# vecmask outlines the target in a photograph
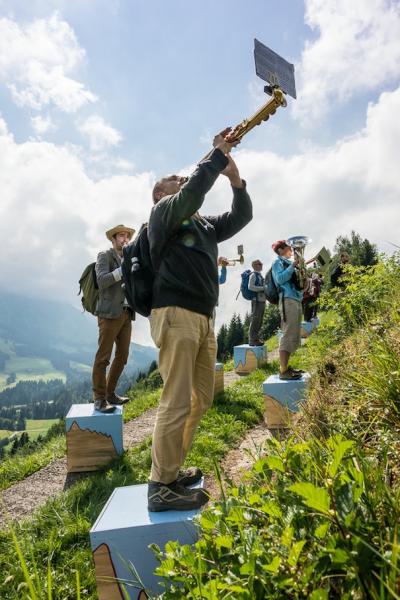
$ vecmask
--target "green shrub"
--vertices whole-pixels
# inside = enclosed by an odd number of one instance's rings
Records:
[[[322,446],[316,438],[300,443],[293,439],[284,444],[272,440],[267,443],[264,455],[256,461],[246,485],[224,491],[228,500],[216,504],[202,513],[198,520],[201,530],[201,539],[192,547],[170,542],[163,553],[155,549],[162,562],[156,572],[165,578],[166,591],[162,599],[218,599],[253,600],[272,599],[387,598],[397,589],[400,565],[399,542],[395,525],[400,516],[399,498],[383,483],[374,463],[357,451],[354,443],[336,435]]]

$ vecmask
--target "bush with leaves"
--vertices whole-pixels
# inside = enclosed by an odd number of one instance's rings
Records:
[[[192,547],[170,542],[163,553],[155,548],[161,563],[156,572],[164,578],[166,589],[162,599],[256,600],[289,598],[319,600],[361,598],[380,599],[394,597],[399,590],[400,549],[396,525],[400,516],[399,498],[382,481],[374,463],[357,450],[354,443],[336,435],[323,445],[315,439],[300,443],[293,439],[282,445],[274,439],[269,441],[265,454],[256,461],[246,486],[229,489],[223,500],[202,513],[198,519],[202,538]]]

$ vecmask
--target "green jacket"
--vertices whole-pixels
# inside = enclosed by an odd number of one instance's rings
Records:
[[[102,318],[116,319],[122,314],[125,298],[122,286],[122,282],[119,269],[121,265],[121,258],[112,247],[111,249],[99,253],[97,259],[95,268],[99,290],[99,298],[97,306],[96,315]],[[118,281],[115,277],[119,277]]]
[[[189,179],[176,194],[164,197],[154,206],[151,212],[148,229],[150,252],[153,264],[159,266],[153,289],[153,308],[169,306],[178,306],[210,317],[218,300],[218,243],[228,239],[241,230],[252,218],[252,204],[245,185],[241,188],[232,188],[233,198],[231,210],[217,216],[200,216],[197,211],[201,208],[206,194],[211,188],[221,172],[227,166],[228,160],[219,149],[215,149],[207,160],[200,163]]]

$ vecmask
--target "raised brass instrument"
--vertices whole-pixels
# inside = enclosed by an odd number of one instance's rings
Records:
[[[296,93],[294,71],[294,65],[288,62],[269,48],[256,39],[254,41],[254,56],[255,60],[256,74],[269,85],[264,86],[264,91],[272,97],[253,115],[249,118],[245,119],[235,127],[225,136],[225,140],[229,143],[234,143],[239,141],[250,131],[256,126],[269,119],[270,116],[274,115],[278,107],[287,107],[286,93],[296,99]],[[211,152],[206,155],[203,160],[208,158]]]
[[[279,107],[286,107],[287,103],[284,92],[278,87],[272,88],[272,98],[260,108],[254,115],[247,119],[245,119],[232,130],[225,138],[227,142],[233,142],[241,139],[256,126],[261,124],[261,122],[268,120],[270,116],[274,115],[276,111]]]
[[[244,262],[244,257],[242,254],[239,258],[235,259],[228,259],[226,265],[227,266],[234,266],[237,264],[235,263],[243,264]]]
[[[286,240],[288,245],[293,249],[294,259],[298,261],[298,265],[296,268],[297,286],[300,291],[304,291],[308,284],[308,278],[306,265],[304,255],[305,248],[312,240],[306,236],[293,236]]]
[[[238,258],[228,259],[227,258],[226,265],[227,266],[235,266],[237,262],[238,263],[242,265],[244,262],[244,254],[243,245],[239,245],[237,248],[237,252],[239,256]]]
[[[270,116],[274,115],[279,106],[286,107],[287,105],[284,92],[279,88],[277,87],[272,89],[272,98],[257,111],[252,117],[245,119],[231,130],[224,138],[228,143],[234,143],[239,141],[250,131],[255,127],[263,122],[268,120]],[[212,154],[212,149],[211,151],[201,160],[206,160]]]

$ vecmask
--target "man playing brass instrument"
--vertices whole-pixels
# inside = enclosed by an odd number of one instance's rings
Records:
[[[272,266],[272,275],[280,293],[279,305],[281,316],[281,326],[283,334],[280,340],[279,350],[280,370],[279,378],[283,380],[295,380],[301,378],[302,372],[289,367],[289,363],[290,355],[295,352],[301,343],[301,339],[300,332],[301,328],[303,291],[298,290],[293,281],[295,274],[295,270],[299,263],[297,258],[293,261],[290,260],[293,254],[293,250],[285,240],[278,240],[272,244],[272,248],[278,257],[274,262]]]
[[[149,219],[148,236],[152,263],[159,265],[153,289],[153,301],[150,321],[152,338],[159,349],[159,368],[164,384],[153,434],[152,451],[152,465],[148,490],[148,507],[149,511],[188,510],[198,508],[208,500],[208,494],[202,489],[186,487],[200,480],[202,473],[197,467],[181,470],[201,418],[211,405],[213,399],[216,344],[212,322],[212,314],[218,298],[217,244],[233,236],[252,219],[252,204],[236,165],[229,153],[233,146],[220,135],[214,139],[214,149],[206,159],[200,162],[189,179],[171,175],[157,182],[153,191],[154,206]],[[205,217],[198,215],[206,196],[221,172],[229,179],[233,192],[232,209],[219,216]]]

